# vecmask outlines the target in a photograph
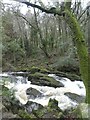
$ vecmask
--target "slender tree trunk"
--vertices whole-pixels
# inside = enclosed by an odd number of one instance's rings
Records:
[[[36,12],[34,7],[34,12],[36,25],[38,30],[39,35],[41,40],[42,48],[41,48],[48,59],[50,57],[47,50],[47,45],[45,44],[45,40],[43,38],[41,30],[38,24]]]

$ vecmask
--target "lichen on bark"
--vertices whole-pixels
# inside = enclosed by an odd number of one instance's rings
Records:
[[[90,61],[90,59],[88,55],[88,50],[86,42],[84,36],[83,32],[82,32],[78,22],[76,18],[70,10],[66,9],[65,10],[65,16],[64,18],[67,23],[71,29],[72,32],[74,37],[74,41],[76,46],[79,59],[80,67],[80,69],[81,77],[84,83],[86,90],[86,101],[89,105],[90,103],[90,87],[88,83],[90,82],[88,82],[89,80],[88,65],[88,61]]]

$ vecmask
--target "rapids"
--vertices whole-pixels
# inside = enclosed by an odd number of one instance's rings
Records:
[[[3,77],[9,77],[13,78],[13,79],[12,83],[11,81],[5,81],[4,85],[8,88],[12,90],[15,90],[15,96],[22,104],[26,104],[28,100],[29,101],[32,101],[40,104],[44,106],[47,106],[48,104],[48,102],[50,98],[55,99],[58,101],[58,106],[63,110],[67,109],[68,108],[74,107],[78,105],[78,102],[75,101],[71,99],[67,96],[64,94],[68,92],[72,93],[82,96],[86,97],[85,96],[85,87],[82,81],[73,81],[73,83],[70,79],[56,76],[55,74],[49,74],[48,76],[52,77],[56,80],[61,82],[62,84],[63,82],[64,87],[57,88],[45,86],[40,86],[32,84],[30,83],[32,82],[28,81],[28,78],[27,77],[17,76],[12,75],[12,73],[2,73],[1,75],[0,73],[0,77],[2,82],[0,82],[0,84],[3,83]],[[41,97],[37,97],[34,99],[30,98],[26,93],[26,90],[29,88],[33,88],[37,90],[41,93],[42,93],[42,96]],[[17,81],[14,81],[14,79],[17,79]]]

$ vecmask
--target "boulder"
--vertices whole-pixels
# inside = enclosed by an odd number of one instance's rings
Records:
[[[59,109],[58,105],[58,101],[54,99],[51,99],[51,97],[48,103],[48,107],[53,108]]]
[[[6,108],[8,111],[12,111],[12,113],[17,114],[19,110],[19,109],[23,109],[23,107],[21,106],[19,101],[14,97],[14,93],[7,88],[3,86],[2,89],[2,103]]]
[[[77,103],[81,103],[85,101],[85,97],[83,96],[78,95],[74,93],[68,92],[63,94],[67,96],[74,101],[79,102]]]
[[[37,97],[42,97],[42,93],[37,90],[33,88],[29,88],[26,90],[26,94],[27,94],[29,98],[34,99]]]
[[[32,113],[33,111],[38,110],[43,108],[43,106],[37,103],[30,101],[29,101],[24,105],[26,106],[24,106],[26,110],[28,113]]]
[[[50,119],[59,118],[59,119],[64,117],[62,110],[58,107],[58,101],[57,101],[54,99],[50,99],[48,105],[49,106],[43,107],[44,108],[37,110],[39,111],[34,111],[34,115],[35,113],[38,117],[39,118],[46,118]]]
[[[2,113],[2,119],[6,120],[4,119],[8,120],[6,119],[11,119],[20,118],[17,114],[13,114],[12,111],[8,111],[4,105],[2,103],[2,111],[0,109],[0,113],[1,111]]]
[[[30,72],[24,72],[20,71],[22,72],[13,72],[9,74],[16,76],[20,76],[27,77]]]
[[[60,77],[65,77],[71,80],[72,81],[76,81],[74,80],[81,81],[82,81],[81,77],[78,75],[73,73],[67,72],[68,73],[64,72],[56,71],[53,72],[52,70],[51,74],[55,74]]]
[[[48,75],[36,72],[37,73],[31,74],[29,75],[28,80],[31,81],[32,84],[35,84],[41,86],[48,86],[57,88],[58,87],[64,87],[64,85],[58,81],[57,81],[53,78],[48,76]]]

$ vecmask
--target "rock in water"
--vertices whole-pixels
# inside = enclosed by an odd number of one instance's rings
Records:
[[[83,96],[78,95],[74,93],[68,92],[63,94],[67,96],[74,101],[78,102],[79,103],[84,102],[85,101],[85,97]]]
[[[33,88],[29,88],[26,90],[26,94],[29,95],[30,100],[31,99],[35,99],[37,97],[42,97],[42,93],[37,90]]]
[[[48,105],[50,108],[56,108],[57,107],[58,109],[58,101],[54,99],[52,99],[50,98]]]
[[[57,88],[58,87],[64,87],[64,85],[58,81],[57,81],[53,78],[48,76],[48,75],[36,72],[35,74],[30,74],[28,78],[29,81],[31,81],[31,83],[36,85],[43,86],[48,86]]]

